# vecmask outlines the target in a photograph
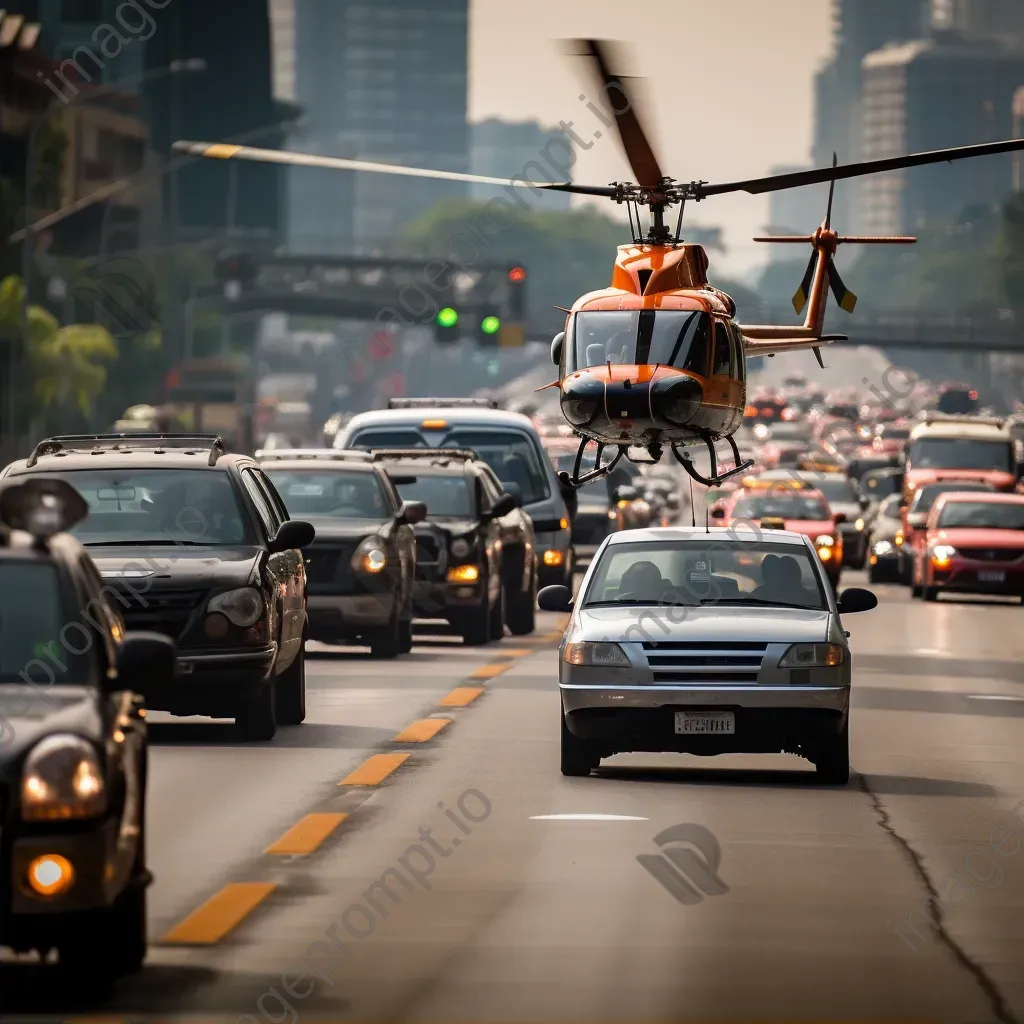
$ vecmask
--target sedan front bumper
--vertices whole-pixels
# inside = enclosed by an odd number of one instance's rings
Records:
[[[689,707],[713,709],[735,708],[760,709],[813,709],[846,712],[849,706],[849,686],[841,685],[827,686],[807,685],[775,686],[759,684],[743,685],[689,685],[680,687],[661,685],[598,687],[586,685],[560,684],[563,709],[566,713],[588,709],[607,709]]]

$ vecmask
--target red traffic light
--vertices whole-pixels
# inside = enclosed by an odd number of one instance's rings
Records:
[[[969,391],[968,396],[970,400],[975,401],[978,399],[979,395],[978,391],[973,389]]]
[[[509,280],[514,283],[519,283],[526,279],[526,272],[524,268],[520,266],[516,266],[511,269],[508,274]]]

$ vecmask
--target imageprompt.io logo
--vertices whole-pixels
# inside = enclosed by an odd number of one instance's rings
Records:
[[[664,830],[654,837],[654,842],[664,850],[662,854],[639,854],[636,859],[679,903],[690,905],[701,902],[706,895],[722,895],[730,890],[717,874],[721,858],[720,844],[708,829],[696,824],[679,824]]]

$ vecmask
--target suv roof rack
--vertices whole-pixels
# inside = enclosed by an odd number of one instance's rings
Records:
[[[953,423],[958,422],[970,424],[994,426],[1004,429],[1008,426],[1008,417],[985,417],[968,414],[952,414],[935,411],[929,411],[924,413],[923,422],[927,425],[934,423],[949,422]]]
[[[96,454],[109,451],[128,451],[139,448],[155,449],[158,453],[168,448],[182,449],[188,451],[209,450],[208,466],[215,465],[219,457],[227,453],[222,437],[216,434],[134,432],[111,434],[58,435],[45,439],[37,444],[26,462],[28,468],[35,466],[41,456],[87,451]]]
[[[370,452],[350,449],[336,449],[324,448],[322,449],[281,449],[259,450],[255,452],[255,458],[260,461],[277,461],[290,460],[371,462],[372,458]]]
[[[447,408],[481,408],[498,409],[498,403],[494,399],[478,398],[414,398],[400,397],[389,399],[388,409]]]
[[[480,461],[480,456],[475,450],[464,448],[393,448],[389,449],[376,449],[371,451],[373,461],[382,461],[390,459],[431,459],[437,461]]]

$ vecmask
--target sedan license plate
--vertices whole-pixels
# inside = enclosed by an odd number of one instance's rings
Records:
[[[980,582],[1004,582],[1006,576],[1005,571],[990,570],[988,571],[978,571],[978,577]]]
[[[735,734],[735,717],[733,712],[675,712],[675,734]]]

